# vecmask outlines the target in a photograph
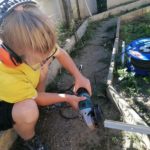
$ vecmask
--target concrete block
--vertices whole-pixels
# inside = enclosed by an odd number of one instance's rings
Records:
[[[120,0],[107,0],[107,7],[108,9],[113,8],[117,6],[129,3],[137,1],[138,0],[122,0],[124,1]]]
[[[0,132],[0,150],[9,150],[12,145],[16,139],[17,138],[17,134],[16,133],[13,129],[9,129],[9,130],[2,132]]]
[[[124,22],[131,20],[133,20],[133,19],[144,15],[145,14],[150,12],[150,6],[147,6],[147,7],[136,10],[132,12],[127,13],[124,15],[120,16],[120,19],[121,23]]]
[[[108,18],[110,16],[116,15],[127,12],[128,11],[130,11],[134,9],[137,9],[143,6],[148,5],[150,4],[150,0],[142,0],[135,2],[127,5],[114,8],[102,13],[95,15],[91,17],[90,18],[91,21],[96,21]]]
[[[88,26],[89,21],[88,20],[87,18],[82,24],[78,30],[77,29],[76,34],[77,38],[76,36],[77,40],[80,40],[85,33]]]

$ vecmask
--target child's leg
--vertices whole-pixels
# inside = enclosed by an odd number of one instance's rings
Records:
[[[37,105],[35,101],[31,99],[27,100],[25,100],[21,102],[19,102],[15,104],[14,105],[12,111],[12,116],[15,123],[14,126],[14,128],[19,135],[25,140],[31,139],[35,134],[35,126],[37,122],[39,115],[39,111]]]

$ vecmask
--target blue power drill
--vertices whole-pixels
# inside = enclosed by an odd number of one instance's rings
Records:
[[[100,125],[98,124],[102,124],[104,120],[103,114],[102,110],[98,104],[93,105],[95,104],[93,104],[90,96],[88,92],[85,88],[79,88],[77,91],[77,95],[80,96],[86,97],[86,99],[82,101],[79,102],[79,110],[82,117],[85,122],[89,128],[93,130],[94,129]]]

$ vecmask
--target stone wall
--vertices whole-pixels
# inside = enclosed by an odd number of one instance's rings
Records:
[[[79,0],[79,2],[80,14],[81,18],[86,18],[84,17],[90,16],[90,13],[93,14],[97,13],[97,1],[95,0]],[[89,7],[89,11],[88,9]]]
[[[65,18],[62,4],[60,0],[36,0],[38,3],[40,7],[43,11],[44,13],[48,14],[48,15],[52,20],[54,23],[58,23],[64,21],[64,17]]]
[[[44,12],[48,14],[51,19],[52,17],[52,20],[56,23],[62,22],[64,21],[65,23],[65,18],[64,9],[62,4],[62,0],[36,0],[40,5],[40,6]],[[97,4],[96,0],[78,0],[79,6],[79,10],[80,16],[81,18],[85,18],[89,16],[90,16],[90,11],[93,14],[97,13]],[[76,18],[80,17],[78,15],[78,13],[77,0],[70,0],[73,13],[73,17]],[[88,9],[89,7],[89,11]]]

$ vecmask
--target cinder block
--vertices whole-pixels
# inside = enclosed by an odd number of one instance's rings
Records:
[[[0,150],[9,150],[12,145],[16,139],[17,138],[17,134],[16,133],[13,129],[11,129],[1,132],[0,133]]]

